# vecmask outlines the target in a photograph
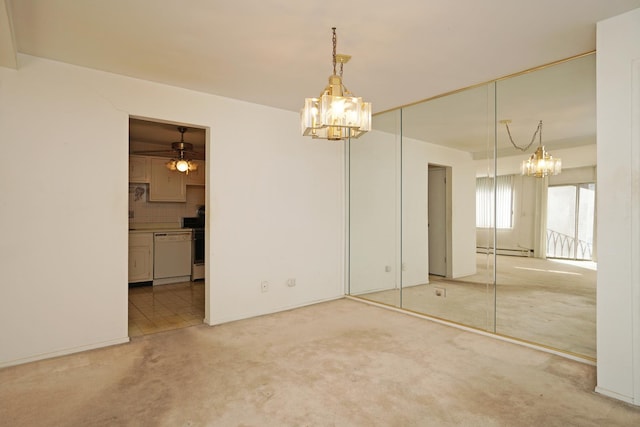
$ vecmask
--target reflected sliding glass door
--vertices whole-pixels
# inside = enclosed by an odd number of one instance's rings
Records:
[[[546,256],[552,258],[561,258],[579,260],[592,260],[593,254],[594,221],[595,207],[595,184],[565,185],[548,187],[547,224],[547,245]]]

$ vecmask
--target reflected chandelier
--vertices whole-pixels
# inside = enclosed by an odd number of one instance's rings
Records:
[[[522,175],[536,177],[540,178],[552,175],[556,175],[560,173],[562,168],[561,159],[555,158],[548,153],[542,143],[542,128],[543,122],[540,120],[537,128],[533,135],[531,142],[525,147],[520,147],[513,141],[508,124],[511,123],[511,120],[501,120],[500,123],[505,125],[511,144],[517,149],[523,151],[527,151],[535,141],[537,135],[539,139],[539,144],[537,149],[528,159],[523,161],[521,165],[521,171]]]
[[[343,65],[348,62],[351,56],[336,53],[337,39],[335,26],[332,30],[333,53],[332,57],[333,73],[329,78],[329,83],[318,98],[306,98],[301,114],[301,128],[303,136],[310,136],[315,139],[340,140],[350,138],[357,138],[371,129],[371,104],[363,101],[361,97],[355,97],[344,85],[342,81]],[[340,66],[339,76],[336,72],[336,66],[339,62]]]

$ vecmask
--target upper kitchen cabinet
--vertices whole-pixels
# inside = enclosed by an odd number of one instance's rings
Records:
[[[151,174],[150,158],[142,156],[133,156],[133,155],[129,157],[129,182],[134,183],[149,183]]]
[[[150,158],[151,172],[149,190],[149,201],[156,202],[186,202],[186,180],[184,174],[169,170],[166,166],[167,159],[157,158]]]
[[[199,160],[195,162],[198,166],[198,169],[189,173],[186,177],[186,185],[194,185],[205,186],[205,172],[206,168],[205,161]]]

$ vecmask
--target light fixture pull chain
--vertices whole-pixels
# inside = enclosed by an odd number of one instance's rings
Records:
[[[506,127],[510,142],[514,147],[515,148],[521,151],[526,151],[532,146],[536,139],[536,137],[539,133],[539,142],[541,146],[542,128],[542,120],[540,120],[536,130],[534,133],[530,142],[527,146],[523,147],[518,146],[513,140],[508,124],[508,120],[504,122]]]
[[[333,35],[332,37],[333,49],[332,61],[333,65],[333,75],[336,75],[336,50],[337,44],[336,27],[332,27]]]

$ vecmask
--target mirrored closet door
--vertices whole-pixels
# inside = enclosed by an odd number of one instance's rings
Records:
[[[595,140],[595,54],[591,54],[421,102],[373,116],[373,130],[359,139],[347,142],[349,195],[349,293],[368,300],[590,358],[595,358],[595,279],[597,247],[595,236],[596,163]],[[521,175],[521,164],[542,144],[554,157],[563,159],[561,173],[543,178]]]

